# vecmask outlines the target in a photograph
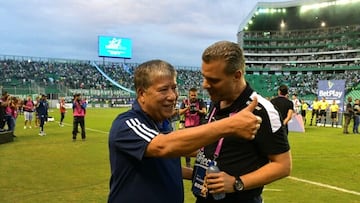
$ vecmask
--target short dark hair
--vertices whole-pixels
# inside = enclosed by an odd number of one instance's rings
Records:
[[[193,87],[189,89],[189,92],[197,92],[197,88]]]
[[[285,85],[279,85],[281,86],[277,89],[281,92],[279,93],[284,96],[288,94],[288,87]]]
[[[245,73],[245,60],[243,51],[240,47],[239,44],[233,42],[227,41],[218,41],[211,45],[205,49],[202,55],[202,61],[208,64],[209,63],[216,60],[222,60],[226,63],[225,72],[227,74],[232,74],[239,70],[243,73]]]

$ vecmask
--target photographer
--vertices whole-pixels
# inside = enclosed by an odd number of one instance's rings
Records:
[[[193,87],[189,91],[189,99],[184,99],[180,106],[179,113],[179,115],[184,115],[184,127],[187,128],[198,126],[200,125],[201,118],[206,114],[206,106],[203,100],[198,98],[197,99],[198,94],[197,89]],[[186,165],[187,167],[191,167],[190,161],[191,163],[191,161],[190,157],[186,157]]]
[[[85,130],[85,116],[86,112],[87,102],[81,98],[81,94],[76,94],[74,95],[73,106],[73,129],[72,133],[73,137],[73,141],[76,141],[76,137],[78,132],[78,126],[80,123],[81,131],[81,136],[83,141],[85,141],[86,137]]]

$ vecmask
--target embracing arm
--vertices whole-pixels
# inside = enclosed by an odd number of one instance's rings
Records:
[[[259,126],[259,119],[252,113],[257,104],[257,99],[253,99],[255,100],[246,108],[239,112],[235,115],[224,119],[195,127],[183,129],[166,134],[160,134],[154,137],[149,144],[146,150],[145,156],[152,157],[177,157],[187,155],[204,146],[212,143],[223,137],[230,135],[236,135],[249,140],[253,139]]]

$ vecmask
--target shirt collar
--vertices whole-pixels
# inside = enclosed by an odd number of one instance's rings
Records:
[[[154,126],[155,124],[156,126],[156,127],[159,131],[163,133],[167,133],[171,131],[171,129],[172,129],[170,124],[171,124],[169,120],[167,119],[165,119],[162,123],[156,122],[148,115],[142,110],[140,105],[138,101],[139,100],[135,100],[132,105],[132,109],[137,112],[138,112],[148,119],[149,121],[151,120]]]
[[[230,106],[223,109],[220,109],[220,102],[217,102],[215,105],[216,108],[219,109],[219,112],[229,113],[238,111],[244,107],[247,106],[247,103],[250,99],[251,101],[251,96],[254,91],[247,82],[246,85],[246,86],[242,93],[240,94]]]

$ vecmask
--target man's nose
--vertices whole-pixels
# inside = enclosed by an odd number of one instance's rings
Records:
[[[207,82],[205,78],[202,83],[202,85],[203,89],[207,89],[211,87],[210,86],[208,82]]]

